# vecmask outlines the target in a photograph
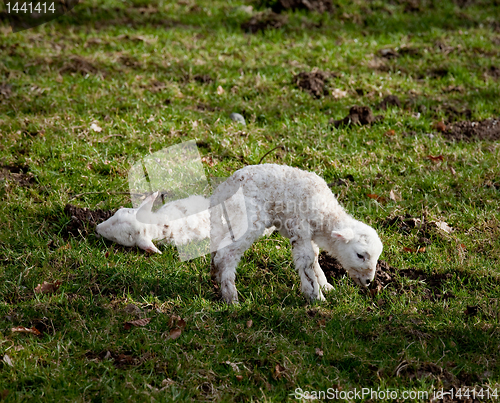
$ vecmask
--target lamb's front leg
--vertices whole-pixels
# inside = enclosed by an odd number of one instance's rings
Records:
[[[334,287],[330,284],[329,284],[323,271],[318,261],[319,251],[319,247],[313,242],[312,241],[312,245],[315,255],[314,270],[320,287],[324,292],[328,292],[334,289]]]
[[[221,292],[223,299],[230,304],[238,302],[238,296],[235,284],[236,267],[241,257],[241,255],[233,248],[227,247],[212,254],[211,271],[212,278],[220,284]]]
[[[301,290],[311,301],[318,300],[323,301],[325,299],[321,291],[317,276],[314,269],[315,263],[315,253],[311,242],[312,241],[298,238],[291,239],[292,243],[294,261],[301,280]]]

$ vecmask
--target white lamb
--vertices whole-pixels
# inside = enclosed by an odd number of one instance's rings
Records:
[[[150,253],[162,253],[153,243],[152,240],[163,240],[172,244],[183,245],[193,241],[198,241],[208,238],[210,234],[209,227],[209,200],[201,196],[191,196],[185,199],[176,200],[161,207],[157,212],[153,214],[151,210],[159,192],[155,192],[149,196],[136,208],[120,208],[110,219],[96,226],[96,232],[105,238],[125,246],[136,246]]]
[[[325,300],[322,291],[330,291],[333,287],[328,282],[318,262],[319,247],[339,260],[354,281],[363,286],[368,286],[374,278],[378,259],[383,249],[383,245],[374,229],[350,216],[339,204],[323,179],[313,173],[309,173],[292,167],[269,164],[248,166],[238,171],[218,187],[211,198],[211,223],[212,277],[220,283],[222,296],[229,304],[239,301],[235,284],[235,271],[242,255],[265,230],[273,226],[291,241],[295,265],[301,280],[301,290],[310,300]],[[244,220],[230,220],[231,226],[219,218],[221,214],[214,214],[218,206],[237,192],[241,189],[245,198],[246,214],[237,207],[225,206],[229,212],[226,216],[245,217]],[[234,233],[244,234],[235,240]]]

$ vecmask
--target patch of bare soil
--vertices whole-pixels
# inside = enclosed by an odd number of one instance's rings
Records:
[[[319,13],[332,12],[333,10],[332,0],[278,0],[277,2],[273,2],[273,4],[271,7],[272,11],[276,13],[280,13],[289,10],[300,10],[315,11]]]
[[[425,292],[424,299],[437,300],[455,298],[451,292],[442,292],[443,283],[452,278],[452,273],[436,274],[429,275],[419,269],[412,268],[400,270],[391,266],[386,261],[378,260],[376,275],[370,287],[373,296],[379,291],[389,286],[401,293],[405,290],[399,279],[404,277],[417,282],[410,285],[410,289],[415,289],[418,283],[425,287]],[[324,252],[321,252],[318,260],[328,280],[337,280],[348,275],[346,271],[338,261]]]
[[[286,24],[288,20],[287,15],[281,15],[274,12],[269,12],[265,11],[256,14],[249,19],[248,21],[241,24],[241,28],[245,31],[252,33],[256,33],[268,29],[276,29],[280,28]]]
[[[294,82],[299,88],[308,92],[316,98],[328,95],[328,88],[327,86],[329,78],[333,75],[330,73],[319,70],[314,70],[311,72],[301,72],[294,77]]]
[[[383,120],[383,116],[381,115],[374,116],[372,111],[370,107],[366,106],[358,106],[354,105],[349,111],[349,115],[344,118],[339,120],[335,120],[331,119],[329,123],[333,125],[336,128],[344,126],[357,125],[368,125],[379,122]]]
[[[393,95],[386,95],[388,96],[384,97],[382,101],[376,105],[377,110],[378,109],[387,110],[387,107],[390,106],[401,108],[401,102],[397,96]]]
[[[482,121],[460,121],[449,126],[446,131],[443,132],[443,136],[449,140],[464,141],[468,142],[473,141],[487,140],[492,141],[500,140],[500,119],[487,119]]]
[[[93,227],[100,223],[105,221],[115,214],[116,210],[100,210],[102,209],[91,210],[87,208],[83,208],[69,204],[64,207],[64,211],[71,219],[66,228],[66,231],[74,235],[81,233],[88,234],[89,230],[89,227]]]
[[[92,74],[93,75],[97,74],[100,70],[91,63],[91,62],[80,56],[73,55],[70,56],[68,61],[65,62],[63,66],[59,71],[62,74],[67,73],[71,74],[74,73],[78,73],[82,75]]]
[[[0,166],[0,181],[12,181],[16,183],[20,186],[25,187],[32,185],[35,181],[35,178],[33,174],[29,172],[29,167],[23,166]]]
[[[133,56],[127,55],[120,55],[118,59],[119,62],[124,66],[132,68],[137,68],[141,67],[141,65],[137,58]]]

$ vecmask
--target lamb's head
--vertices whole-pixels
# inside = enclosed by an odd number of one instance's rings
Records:
[[[378,259],[382,252],[383,246],[379,236],[373,228],[365,224],[358,221],[353,221],[349,226],[332,232],[332,236],[335,244],[334,250],[335,256],[346,270],[351,278],[358,284],[362,286],[369,286],[375,276],[377,263]]]
[[[96,227],[96,233],[107,239],[125,246],[136,246],[149,252],[161,253],[152,242],[156,232],[155,224],[144,223],[144,220],[139,220],[137,216],[151,211],[151,207],[157,195],[156,193],[147,198],[138,208],[121,208],[110,218]]]

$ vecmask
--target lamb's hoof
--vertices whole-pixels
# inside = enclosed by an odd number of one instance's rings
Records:
[[[333,290],[334,288],[331,284],[327,283],[321,286],[321,287],[323,291],[324,292],[328,292]]]
[[[233,283],[229,282],[226,281],[221,284],[221,293],[224,300],[229,304],[237,304],[238,302],[238,297],[236,288]]]
[[[322,292],[320,290],[319,295],[309,295],[309,300],[310,298],[311,303],[320,302],[326,301],[326,300]]]

